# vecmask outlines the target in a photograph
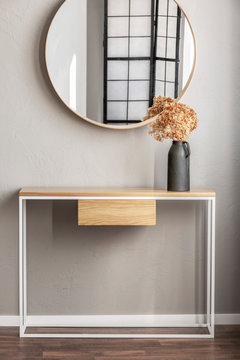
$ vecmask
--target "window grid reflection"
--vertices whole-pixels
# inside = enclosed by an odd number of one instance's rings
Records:
[[[154,94],[158,95],[158,91],[161,87],[161,95],[175,97],[175,99],[178,95],[180,24],[181,20],[181,9],[176,4],[176,9],[170,8],[169,0],[145,0],[146,9],[147,15],[132,13],[132,0],[128,0],[125,6],[129,8],[124,9],[124,14],[117,15],[115,10],[115,15],[109,15],[108,12],[110,0],[105,0],[104,45],[104,123],[120,123],[129,124],[139,122],[143,116],[147,113],[147,108],[152,105]],[[145,62],[145,76],[139,71],[138,75],[132,78],[132,74],[131,65],[134,61],[139,64]],[[121,107],[121,120],[118,112],[114,113],[113,108],[114,103]],[[115,73],[111,70],[113,62],[116,62]],[[113,30],[115,18],[118,25],[118,29]],[[120,69],[126,68],[126,73],[124,78]],[[175,49],[169,49],[170,39]],[[116,91],[118,83],[122,89],[117,93]],[[122,48],[115,42],[121,39]],[[122,27],[127,21],[127,29]],[[161,45],[162,51],[157,50],[159,45]],[[146,63],[147,67],[148,77],[146,77]],[[127,93],[123,93],[123,87]],[[141,70],[141,65],[137,67]],[[110,91],[114,88],[114,93]],[[107,105],[111,102],[111,107]],[[134,104],[138,109],[134,109]],[[110,107],[112,111],[107,111]],[[108,28],[111,23],[111,29]],[[125,82],[126,86],[122,86]]]

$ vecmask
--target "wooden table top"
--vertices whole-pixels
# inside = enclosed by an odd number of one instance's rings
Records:
[[[145,188],[108,188],[66,187],[24,187],[19,192],[19,196],[29,196],[27,197],[41,196],[45,197],[47,196],[51,197],[58,196],[66,196],[106,197],[167,197],[165,198],[174,197],[215,197],[216,193],[210,189],[192,189],[186,192],[176,192],[168,191],[163,189]]]

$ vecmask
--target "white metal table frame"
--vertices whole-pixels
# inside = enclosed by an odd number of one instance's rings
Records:
[[[19,334],[20,337],[60,338],[189,338],[214,338],[215,297],[215,217],[216,199],[214,196],[206,197],[166,197],[144,196],[140,197],[132,196],[123,196],[119,197],[113,196],[19,196],[19,313],[20,317]],[[26,329],[28,325],[27,304],[27,230],[26,225],[27,217],[26,204],[27,200],[138,200],[177,201],[181,200],[192,201],[205,201],[207,204],[206,208],[207,212],[207,270],[206,285],[207,289],[206,308],[206,323],[202,324],[196,324],[195,327],[206,327],[210,334],[162,334],[164,333],[154,334],[144,333],[138,334],[89,334],[52,334],[26,333]],[[41,325],[35,327],[41,327]],[[53,324],[51,327],[55,327]]]

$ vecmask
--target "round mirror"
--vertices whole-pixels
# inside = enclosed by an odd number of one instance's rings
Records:
[[[48,73],[52,84],[58,95],[68,108],[83,119],[96,125],[109,128],[124,129],[134,128],[146,125],[150,120],[144,122],[140,120],[147,114],[147,110],[152,104],[155,94],[180,99],[190,83],[195,68],[196,50],[195,39],[191,25],[184,11],[175,0],[65,0],[55,15],[49,29],[46,44],[46,61]]]

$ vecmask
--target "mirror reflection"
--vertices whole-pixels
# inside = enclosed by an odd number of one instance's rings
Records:
[[[65,104],[72,110],[84,118],[88,118],[100,123],[115,125],[130,125],[140,122],[142,117],[147,114],[148,107],[152,105],[154,95],[168,96],[178,98],[187,83],[193,67],[195,51],[193,35],[189,24],[181,9],[174,0],[66,0],[55,15],[49,30],[46,46],[46,62],[51,81],[56,91]]]

